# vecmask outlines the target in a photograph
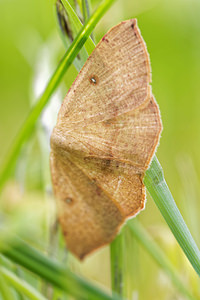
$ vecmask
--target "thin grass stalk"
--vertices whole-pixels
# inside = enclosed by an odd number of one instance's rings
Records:
[[[84,24],[86,22],[90,15],[90,11],[89,4],[87,0],[82,0],[82,6],[83,16]]]
[[[61,81],[65,73],[86,41],[97,23],[113,3],[116,0],[104,0],[86,23],[82,28],[77,36],[73,42],[60,62],[54,73],[50,79],[44,92],[38,101],[32,109],[29,114],[26,120],[21,129],[18,133],[9,151],[4,160],[4,163],[1,169],[0,178],[0,190],[8,178],[14,165],[16,161],[23,144],[27,140],[31,133],[33,129],[36,122],[47,103]]]
[[[112,291],[118,294],[123,297],[124,295],[124,254],[125,256],[124,249],[124,238],[123,229],[122,231],[115,239],[111,244],[110,247],[110,255],[111,271],[111,275]]]
[[[196,272],[200,277],[200,252],[178,208],[174,200],[165,180],[162,168],[155,155],[151,164],[145,175],[144,182],[151,196],[164,218],[182,249]]]
[[[12,293],[11,289],[6,280],[0,269],[0,298],[2,295],[2,299],[7,300],[12,300],[17,299],[14,296],[13,291]]]
[[[58,288],[70,295],[84,300],[122,300],[122,298],[117,295],[110,296],[110,295],[96,287],[82,278],[78,276],[51,259],[45,256],[41,253],[32,247],[23,242],[19,239],[15,238],[13,242],[4,249],[3,254],[10,259],[16,263],[26,268],[30,271],[36,274],[53,285],[53,286]]]
[[[80,20],[76,13],[71,6],[68,0],[61,0],[63,5],[67,12],[70,16],[70,18],[73,23],[73,25],[77,32],[79,32],[81,29],[83,25]],[[88,37],[87,41],[85,43],[85,48],[89,56],[91,54],[95,47],[95,45],[91,37]]]
[[[63,1],[66,3],[68,3],[68,5],[71,9],[66,10],[66,9],[63,5],[62,0],[60,3],[63,9],[63,17],[62,15],[63,21],[60,25],[61,25],[61,30],[62,32],[69,41],[70,45],[72,43],[74,39],[82,28],[82,22],[81,24],[81,28],[77,26],[73,16],[73,12],[75,13],[67,0]],[[76,60],[77,61],[79,65],[78,73],[80,71],[82,67],[84,62],[87,60],[88,56],[87,52],[84,45],[79,52],[77,57],[74,60],[74,64]],[[64,25],[63,23],[64,21]]]
[[[47,298],[46,298],[42,295],[34,288],[29,284],[23,280],[19,279],[16,275],[4,267],[0,267],[0,271],[6,279],[17,291],[23,294],[32,300],[47,300]]]
[[[130,228],[133,235],[146,250],[161,268],[168,275],[172,282],[182,294],[184,296],[188,299],[193,300],[197,299],[191,294],[191,293],[187,287],[182,282],[177,272],[167,257],[164,253],[143,227],[137,220],[132,220],[128,222],[128,227]]]
[[[62,3],[58,0],[56,2],[55,9],[55,13],[57,20],[57,25],[58,31],[65,47],[67,49],[69,48],[73,40],[74,32],[72,34],[72,30],[70,27],[70,23],[68,15]],[[73,64],[77,71],[78,72],[79,72],[82,66],[82,62],[83,58],[82,52],[84,49],[84,57],[87,57],[87,55],[86,51],[83,46],[83,48],[80,51],[78,56],[73,60]],[[77,32],[75,35],[76,36]]]
[[[89,0],[82,0],[82,5],[83,17],[84,23],[90,18],[91,12],[91,1]],[[92,31],[91,36],[92,42],[93,40],[95,44],[95,40],[94,31],[93,33]]]

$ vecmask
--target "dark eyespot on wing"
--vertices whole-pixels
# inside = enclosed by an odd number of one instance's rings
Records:
[[[91,75],[89,78],[91,84],[95,85],[99,83],[99,79],[97,75]]]
[[[71,205],[75,202],[74,201],[71,197],[66,197],[64,200],[65,203],[69,205]]]

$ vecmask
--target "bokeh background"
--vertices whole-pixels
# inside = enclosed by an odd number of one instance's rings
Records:
[[[123,20],[136,17],[150,55],[152,70],[152,89],[160,108],[163,122],[163,130],[157,154],[163,168],[166,180],[179,208],[197,243],[200,248],[200,223],[199,219],[200,203],[200,31],[200,0],[117,0],[95,29],[96,41],[100,39],[108,29]],[[34,100],[44,87],[44,82],[48,80],[59,60],[65,51],[57,28],[54,1],[42,0],[28,1],[24,0],[0,0],[0,34],[1,38],[0,61],[0,164],[2,164],[15,136],[25,119]],[[44,192],[44,184],[50,191],[50,184],[48,163],[43,164],[43,158],[48,159],[48,155],[41,154],[41,139],[47,152],[49,151],[49,141],[35,131],[21,156],[13,178],[7,185],[3,195],[4,204],[2,209],[9,212],[10,220],[15,219],[17,213],[26,223],[30,212],[30,206],[26,204],[38,201],[39,208],[47,197]],[[184,299],[179,294],[165,274],[139,245],[135,243],[131,262],[132,268],[131,278],[133,287],[133,299]],[[151,198],[148,197],[146,208],[138,217],[143,224],[174,264],[183,280],[191,289],[196,294],[200,293],[198,280],[188,263]],[[82,266],[74,260],[74,268],[87,277],[105,286],[110,285],[109,272],[109,249],[105,249],[89,258]],[[62,84],[60,91],[57,96],[61,101],[68,87],[75,77],[75,73],[71,67]],[[40,239],[45,232],[43,224],[43,233],[36,231],[35,238]],[[94,7],[98,4],[97,0],[92,2]],[[44,176],[48,183],[44,183]],[[33,228],[39,225],[32,224]]]

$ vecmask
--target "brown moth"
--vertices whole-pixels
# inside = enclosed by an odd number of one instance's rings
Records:
[[[148,167],[158,144],[162,126],[158,106],[151,92],[151,75],[150,64],[146,46],[142,38],[135,19],[125,21],[114,27],[104,36],[86,62],[66,96],[59,111],[57,122],[51,137],[51,151],[50,160],[53,188],[57,201],[59,221],[63,231],[68,249],[80,259],[98,248],[111,242],[126,219],[134,216],[145,207],[145,188],[143,182],[144,174]]]

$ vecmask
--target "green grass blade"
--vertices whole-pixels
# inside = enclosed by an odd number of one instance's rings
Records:
[[[71,23],[69,20],[68,14],[67,13],[62,3],[58,0],[57,0],[55,6],[55,11],[57,22],[58,31],[60,34],[61,40],[62,40],[65,47],[67,49],[69,48],[74,39],[74,36],[76,36],[78,32],[73,32],[71,27]],[[80,51],[78,56],[74,59],[73,63],[75,67],[78,72],[80,71],[85,61],[85,59],[83,59],[82,52],[84,48],[84,54],[87,60],[87,55],[86,51],[83,46],[83,48]]]
[[[200,277],[200,252],[187,226],[184,221],[182,216],[172,196],[165,180],[162,168],[155,155],[151,164],[145,175],[144,182],[152,198],[159,209],[164,218],[182,249],[196,272]]]
[[[84,24],[87,20],[88,18],[89,20],[91,9],[91,4],[90,0],[82,0],[82,8],[83,14]]]
[[[54,286],[71,295],[78,298],[85,300],[123,300],[117,295],[111,296],[93,285],[82,278],[71,272],[69,269],[65,268],[56,262],[49,258],[45,256],[41,253],[20,240],[16,238],[14,243],[10,244],[3,252],[4,255],[16,263],[26,268],[34,273],[38,275],[50,283]]]
[[[89,4],[87,0],[82,0],[82,4],[83,18],[84,22],[86,22],[86,21],[89,17],[90,13]]]
[[[176,271],[173,266],[164,253],[154,241],[140,223],[136,220],[132,220],[128,222],[128,225],[135,238],[140,242],[147,251],[153,258],[166,274],[168,274],[171,280],[174,284],[184,296],[191,300],[195,300],[196,298],[192,295],[188,289],[181,281]]]
[[[83,25],[82,24],[77,15],[73,9],[68,1],[69,0],[61,0],[63,5],[65,8],[68,14],[69,15],[70,15],[71,20],[73,23],[74,27],[78,33],[80,31]],[[95,45],[91,38],[89,36],[86,42],[85,41],[85,46],[86,50],[89,55],[91,54],[95,47]]]
[[[46,88],[44,92],[36,104],[32,109],[27,118],[21,129],[18,133],[12,146],[9,151],[4,160],[4,164],[1,169],[0,178],[0,190],[3,186],[3,185],[9,176],[13,166],[16,161],[23,144],[27,140],[31,133],[37,120],[39,117],[43,109],[48,102],[50,98],[61,81],[66,71],[69,67],[88,38],[95,26],[101,18],[113,3],[116,0],[104,0],[86,23],[81,29],[79,33],[67,51],[48,83]]]
[[[122,231],[115,239],[111,244],[110,247],[110,251],[111,271],[112,291],[115,292],[121,296],[124,296],[123,286],[124,284],[124,275],[123,277],[124,271],[124,254],[125,256],[124,249],[124,238],[123,229]]]
[[[89,0],[82,0],[82,7],[83,15],[84,23],[88,20],[91,14],[90,11],[91,13],[91,1]],[[91,36],[92,42],[93,40],[95,44],[95,39],[94,34],[92,31]]]
[[[11,290],[9,285],[8,285],[6,280],[0,269],[0,297],[2,296],[4,300],[13,300],[15,299],[14,294]]]
[[[9,283],[19,292],[25,295],[30,299],[35,300],[46,300],[46,298],[42,295],[29,284],[23,280],[19,279],[15,274],[8,270],[4,267],[0,267],[0,271]]]
[[[71,44],[81,29],[81,27],[77,28],[76,21],[73,17],[75,13],[70,5],[70,9],[66,10],[66,9],[63,5],[62,1],[58,0],[57,0],[56,4],[57,16],[60,21],[59,23],[62,35],[64,35],[63,41],[68,40],[68,43],[64,43],[65,46],[70,43]],[[73,62],[76,67],[78,72],[80,71],[88,57],[87,51],[86,50],[84,45],[79,52],[77,57],[75,58]],[[75,63],[78,64],[78,69],[75,64]],[[58,8],[57,10],[58,6],[59,4],[59,10]]]

